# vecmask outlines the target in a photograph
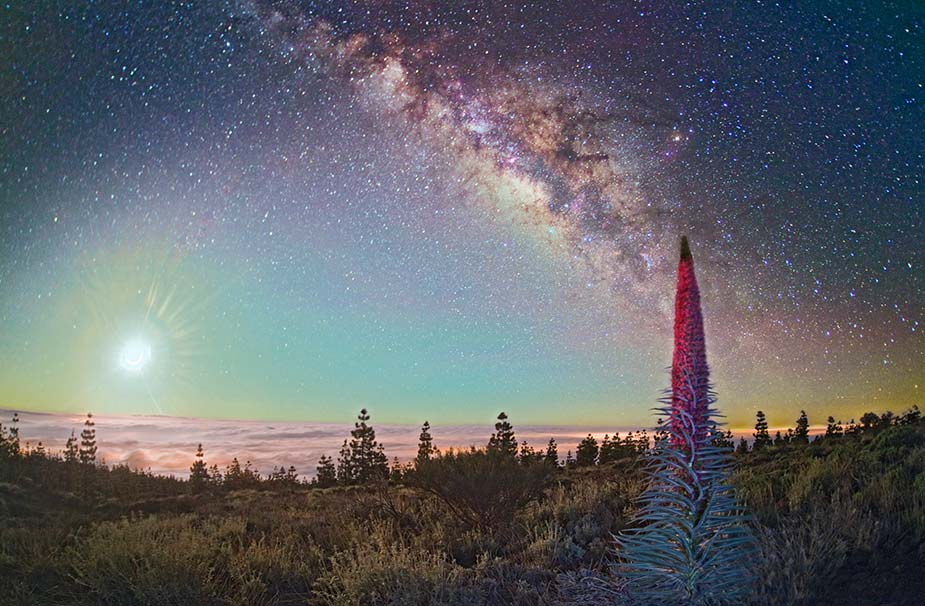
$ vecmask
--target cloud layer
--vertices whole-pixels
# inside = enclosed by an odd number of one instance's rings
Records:
[[[198,444],[203,444],[206,462],[223,468],[235,456],[243,463],[249,460],[264,475],[276,467],[294,465],[300,474],[312,477],[319,457],[323,454],[336,456],[353,425],[303,422],[275,422],[240,420],[218,420],[182,417],[94,415],[99,449],[98,457],[109,464],[122,464],[160,474],[187,475]],[[71,431],[79,436],[85,417],[79,415],[19,412],[21,440],[33,446],[39,442],[52,452],[61,452]],[[544,447],[550,437],[556,438],[562,456],[590,432],[601,438],[605,432],[599,428],[540,426],[515,426],[517,437],[536,447]],[[388,457],[407,461],[415,455],[420,427],[415,425],[376,425],[377,438],[383,443]],[[436,446],[441,449],[485,444],[493,429],[490,425],[436,425],[431,430]],[[0,410],[5,427],[14,411]]]
[[[326,454],[335,458],[354,425],[305,422],[275,422],[244,420],[220,420],[184,417],[158,416],[104,415],[94,417],[97,432],[98,458],[111,465],[123,464],[135,469],[166,475],[187,476],[198,444],[202,443],[208,465],[216,464],[222,469],[236,456],[242,464],[249,460],[259,472],[265,474],[280,466],[295,466],[301,477],[313,477],[319,456]],[[86,417],[78,415],[18,411],[21,441],[34,447],[39,441],[52,453],[61,452],[72,429],[78,437]],[[538,449],[545,447],[550,437],[556,440],[561,458],[590,433],[600,440],[606,434],[625,433],[641,429],[634,427],[603,428],[579,426],[515,425],[516,438]],[[431,432],[436,446],[442,450],[484,445],[493,431],[491,424],[433,425]],[[394,424],[374,425],[378,437],[390,459],[397,457],[404,463],[416,455],[419,426]],[[736,440],[743,436],[751,440],[752,429],[732,430]],[[14,411],[0,409],[0,417],[5,428]],[[824,434],[825,426],[811,426],[810,435]],[[772,435],[779,429],[784,433],[787,428],[770,429]]]

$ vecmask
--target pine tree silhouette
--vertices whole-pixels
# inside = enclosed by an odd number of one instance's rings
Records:
[[[314,484],[320,488],[326,488],[331,487],[337,484],[337,475],[335,465],[333,459],[325,455],[321,455],[316,470],[316,475]]]
[[[433,445],[433,440],[430,431],[431,426],[428,421],[425,421],[421,428],[421,431],[419,435],[419,441],[417,455],[415,459],[415,464],[418,465],[429,460],[437,452]]]
[[[15,456],[16,455],[20,454],[20,449],[19,420],[18,413],[14,412],[12,416],[10,429],[9,430],[9,435],[10,447]]]
[[[79,460],[78,442],[73,429],[66,443],[64,453],[64,460],[68,463],[75,463]]]
[[[47,454],[45,447],[41,441],[39,441],[34,448],[29,451],[29,456],[36,458],[45,458]]]
[[[599,447],[596,439],[590,434],[579,443],[576,452],[576,465],[579,467],[593,466],[597,463]]]
[[[628,433],[625,439],[621,439],[619,432],[616,432],[612,438],[606,434],[600,445],[598,457],[598,464],[603,464],[624,459],[631,458],[647,449],[648,445],[648,439],[647,434],[640,433],[637,439],[632,432]]]
[[[545,458],[543,452],[538,452],[524,440],[521,443],[518,455],[518,461],[523,465],[531,465],[541,461]]]
[[[389,481],[394,484],[400,484],[404,476],[405,471],[398,457],[394,457],[390,468],[389,469]]]
[[[357,484],[363,484],[389,479],[389,468],[388,461],[383,448],[376,440],[375,430],[368,423],[370,416],[365,408],[360,411],[355,427],[351,432],[351,438],[349,443],[345,440],[338,463],[338,481],[344,485]]]
[[[807,415],[805,411],[801,410],[801,414],[796,421],[796,426],[793,433],[792,442],[798,444],[808,444],[809,440],[809,423]]]
[[[88,413],[84,424],[84,428],[81,432],[80,437],[80,445],[78,453],[78,458],[81,463],[89,465],[95,463],[97,451],[95,424],[92,417],[92,413]]]
[[[14,458],[20,455],[18,427],[18,415],[14,412],[10,429],[5,428],[0,422],[0,459],[5,458]]]
[[[738,445],[736,449],[736,454],[741,455],[747,454],[749,451],[749,446],[747,440],[742,436],[739,441]]]
[[[231,462],[226,468],[223,479],[223,485],[228,488],[234,490],[242,487],[246,484],[244,471],[237,457],[234,457]]]
[[[340,450],[337,462],[336,471],[337,482],[343,485],[355,484],[355,472],[353,466],[354,462],[352,457],[348,439],[345,439]]]
[[[552,436],[549,440],[545,453],[544,460],[548,465],[555,466],[557,467],[559,464],[559,460],[556,440]]]
[[[753,433],[754,441],[754,449],[757,450],[764,448],[771,445],[772,441],[768,431],[768,423],[764,412],[760,410],[756,413],[755,433]]]
[[[208,484],[210,479],[208,469],[204,459],[202,444],[200,443],[197,448],[194,462],[190,468],[190,476],[189,478],[190,486],[193,492],[201,492]]]
[[[844,429],[841,424],[841,421],[836,421],[833,416],[829,416],[827,420],[827,424],[825,436],[828,438],[833,438],[841,436],[844,434]]]
[[[616,460],[616,449],[619,445],[619,434],[615,434],[613,442],[608,434],[606,434],[600,443],[598,454],[598,463],[602,465],[610,462]]]
[[[517,456],[518,450],[518,445],[512,425],[509,423],[507,414],[503,411],[498,415],[495,427],[495,431],[490,438],[487,447],[488,451],[492,452],[513,458]]]

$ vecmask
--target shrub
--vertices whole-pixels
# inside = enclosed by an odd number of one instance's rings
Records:
[[[314,588],[314,597],[318,604],[329,606],[360,606],[466,604],[478,603],[464,600],[474,590],[466,587],[467,572],[457,565],[448,561],[442,554],[423,549],[418,545],[408,546],[384,527],[373,528],[365,538],[334,554]]]
[[[280,532],[272,539],[249,535],[246,521],[237,517],[199,520],[193,516],[159,518],[127,519],[97,524],[68,551],[66,561],[77,584],[83,591],[73,596],[75,603],[83,599],[90,603],[117,606],[125,605],[228,604],[250,605],[275,604],[282,588],[307,598],[309,586],[314,576],[296,543]]]
[[[752,560],[756,577],[759,581],[750,598],[750,603],[756,606],[796,606],[817,604],[817,593],[829,584],[852,550],[875,541],[875,525],[870,515],[851,505],[849,497],[837,494],[826,506],[815,506],[799,515],[788,516],[778,527],[761,527],[757,529],[758,551]]]
[[[574,477],[558,482],[547,490],[544,496],[528,509],[524,519],[524,525],[532,530],[531,539],[535,544],[528,547],[528,561],[539,562],[535,558],[542,553],[547,553],[549,564],[560,570],[576,569],[580,566],[600,566],[612,549],[611,540],[613,535],[623,529],[628,523],[626,511],[632,497],[640,491],[638,478],[616,478],[605,476],[602,469],[592,469],[587,473],[576,470]]]
[[[540,496],[553,471],[549,465],[541,464],[521,466],[516,459],[501,452],[473,449],[466,451],[449,451],[421,463],[407,479],[409,484],[434,495],[444,502],[458,518],[479,528],[510,537],[511,526],[518,509]]]

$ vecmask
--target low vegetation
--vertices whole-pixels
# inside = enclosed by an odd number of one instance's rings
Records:
[[[213,472],[195,455],[190,480],[154,476],[120,467],[110,468],[25,446],[7,428],[0,430],[0,604],[400,605],[528,605],[628,603],[613,568],[620,555],[614,537],[633,526],[649,449],[623,448],[618,458],[583,455],[583,465],[552,463],[547,451],[535,452],[516,442],[511,424],[503,418],[486,448],[438,453],[426,427],[417,461],[382,473],[382,459],[363,450],[381,451],[364,412],[354,450],[349,439],[343,456],[369,461],[378,473],[340,462],[350,472],[338,481],[337,463],[327,481],[302,482],[286,469],[262,476],[246,465]],[[749,562],[755,577],[746,604],[916,604],[925,588],[925,424],[915,408],[902,415],[871,415],[814,439],[757,440],[738,447],[731,478],[747,508],[759,547]]]

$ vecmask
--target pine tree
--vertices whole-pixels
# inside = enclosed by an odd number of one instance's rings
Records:
[[[899,425],[916,425],[922,419],[921,411],[915,403],[913,406],[902,414],[897,421]]]
[[[619,433],[616,433],[612,442],[609,434],[606,433],[600,444],[598,455],[598,463],[602,465],[617,460],[620,443]]]
[[[889,427],[893,425],[895,420],[894,415],[891,411],[886,411],[880,415],[880,419],[878,425],[880,428],[884,428]]]
[[[825,437],[829,438],[833,438],[838,437],[843,435],[844,431],[840,421],[836,421],[833,416],[829,416],[827,420],[827,426],[826,428]]]
[[[242,484],[246,487],[252,487],[258,485],[261,479],[261,477],[257,470],[255,470],[250,460],[247,460],[242,470]]]
[[[7,429],[0,422],[0,459],[12,458],[14,455],[11,443],[9,438]]]
[[[556,440],[552,436],[549,440],[545,453],[544,460],[546,464],[557,467],[559,464],[559,460]]]
[[[719,433],[714,439],[714,444],[719,447],[731,451],[736,447],[734,437],[730,429]]]
[[[290,488],[297,484],[298,479],[295,467],[290,465],[288,469],[283,465],[274,468],[266,480],[271,484],[280,487],[285,487]]]
[[[75,463],[79,460],[78,447],[78,442],[73,429],[65,445],[64,458],[65,462],[70,463]]]
[[[736,450],[736,454],[741,455],[749,453],[749,447],[748,443],[744,437],[741,437]]]
[[[402,466],[398,457],[394,457],[392,464],[389,470],[389,481],[394,484],[400,484],[404,476],[404,470]]]
[[[314,484],[320,488],[326,488],[331,487],[337,484],[337,475],[335,465],[332,458],[324,455],[322,455],[319,460],[316,470],[316,476]]]
[[[26,441],[26,446],[23,452],[26,457],[33,459],[42,459],[47,456],[47,452],[42,442],[40,440],[34,447],[30,447],[30,443]]]
[[[772,444],[771,438],[768,432],[768,423],[764,412],[760,410],[756,413],[755,433],[752,435],[755,439],[753,449],[758,450],[764,448]]]
[[[336,475],[338,483],[345,485],[350,485],[355,483],[355,472],[353,468],[353,461],[348,441],[348,439],[345,439],[340,450],[337,462]]]
[[[575,462],[571,451],[570,449],[567,453],[564,463],[564,467],[567,469],[571,469],[575,466]]]
[[[351,439],[349,443],[345,442],[341,452],[338,469],[339,481],[345,485],[354,484],[362,484],[389,479],[389,468],[388,461],[383,448],[376,440],[375,430],[368,423],[370,416],[365,408],[360,411],[355,427],[351,432]]]
[[[792,438],[792,442],[798,444],[808,444],[809,440],[809,423],[807,415],[805,411],[801,409],[801,413],[796,422],[796,426],[793,432]]]
[[[530,465],[543,458],[542,454],[538,455],[531,445],[530,446],[526,440],[522,441],[518,455],[518,461],[523,465]]]
[[[226,468],[223,479],[223,485],[230,489],[234,490],[242,487],[244,483],[244,473],[238,460],[235,456]]]
[[[844,435],[857,435],[861,430],[860,426],[859,426],[852,417],[848,423],[844,430]]]
[[[636,432],[635,445],[635,454],[645,454],[648,450],[650,446],[650,441],[646,430],[644,428],[643,430]]]
[[[419,438],[418,451],[415,460],[415,464],[419,465],[429,460],[437,452],[433,445],[433,440],[430,431],[431,426],[428,421],[425,421],[421,428]]]
[[[18,423],[19,421],[18,414],[14,412],[9,430],[5,428],[0,423],[0,459],[7,458],[14,458],[22,455],[20,447]]]
[[[11,425],[9,431],[9,440],[10,448],[14,456],[21,454],[19,430],[19,420],[18,413],[14,412],[12,416]]]
[[[80,435],[80,445],[78,453],[79,461],[83,464],[91,464],[95,463],[97,450],[95,424],[92,418],[92,414],[88,413],[87,418],[84,424],[84,428]]]
[[[861,422],[860,431],[874,431],[880,423],[880,417],[874,412],[866,412],[861,415]]]
[[[597,441],[590,433],[578,445],[576,453],[576,465],[579,467],[593,466],[597,463],[598,453],[599,450]]]
[[[716,420],[715,397],[710,387],[699,295],[688,239],[682,238],[676,301],[674,353],[671,372],[672,386],[663,399],[662,418],[667,419],[667,439],[658,441],[646,471],[648,484],[639,500],[640,506],[635,529],[622,533],[619,540],[625,558],[623,569],[633,602],[643,604],[683,604],[687,606],[722,606],[742,603],[751,590],[751,577],[747,563],[753,540],[738,506],[729,479],[732,463],[731,450],[722,445],[727,439]]]
[[[490,438],[487,447],[489,451],[513,458],[518,454],[518,445],[512,425],[508,422],[508,418],[505,412],[501,412],[498,416],[495,426],[495,431]]]
[[[209,484],[209,475],[207,466],[204,460],[204,454],[201,442],[198,446],[194,462],[191,466],[189,480],[192,492],[200,492]]]

